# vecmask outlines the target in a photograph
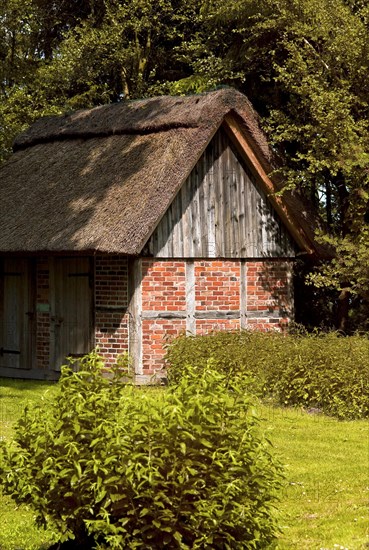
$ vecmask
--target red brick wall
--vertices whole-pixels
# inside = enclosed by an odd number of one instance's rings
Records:
[[[287,322],[292,310],[290,271],[291,262],[277,261],[255,261],[245,262],[245,269],[241,271],[241,260],[195,260],[194,264],[195,330],[197,334],[204,334],[216,330],[236,330],[242,327],[239,313],[241,309],[241,272],[245,273],[245,294],[243,298],[246,308],[246,315],[243,322],[243,328],[262,330],[281,330]],[[168,260],[142,259],[142,352],[143,374],[151,375],[163,366],[163,357],[165,353],[165,342],[186,331],[186,261]],[[183,318],[162,319],[164,312],[183,313]],[[228,313],[238,318],[217,318],[215,312]],[[205,315],[211,318],[196,318],[196,311],[200,315]],[[214,311],[214,318],[210,317]],[[156,314],[158,318],[151,318]]]
[[[186,332],[186,321],[181,319],[166,320],[162,319],[150,320],[147,319],[142,321],[142,344],[143,374],[147,375],[151,375],[163,368],[164,365],[163,360],[165,353],[165,344],[177,336]]]
[[[240,310],[240,261],[218,261],[195,261],[195,289],[196,311],[211,311],[218,310],[222,311],[231,310]]]
[[[143,373],[150,375],[163,367],[164,346],[167,341],[186,331],[186,319],[145,319],[145,313],[180,312],[186,313],[186,284],[185,261],[142,259],[142,310],[143,314],[142,327],[142,351]]]
[[[277,261],[246,261],[243,266],[239,260],[197,260],[193,262],[194,283],[192,294],[195,300],[195,317],[193,325],[197,334],[202,334],[215,330],[236,330],[241,327],[261,330],[282,329],[287,322],[292,308],[290,273],[291,262]],[[163,346],[170,339],[186,331],[188,324],[186,305],[186,261],[143,258],[142,264],[141,302],[142,318],[142,373],[150,375],[162,367],[165,350]],[[95,344],[109,365],[123,352],[128,350],[129,329],[127,308],[129,304],[128,273],[128,262],[126,257],[100,255],[95,258]],[[36,346],[37,364],[39,369],[48,369],[50,360],[50,313],[44,309],[36,312],[36,323],[37,327]],[[49,267],[47,258],[39,258],[37,262],[36,276],[37,284],[37,304],[49,305]],[[212,317],[212,312],[230,313],[231,318],[207,318],[198,318],[203,315]],[[239,314],[242,300],[246,307],[246,314],[241,322]],[[243,273],[246,278],[243,297],[241,295],[241,279]],[[162,318],[172,314],[174,318]]]
[[[118,256],[107,256],[97,256],[95,260],[95,344],[101,354],[105,359],[107,364],[113,364],[119,355],[128,350],[128,315],[127,311],[128,303],[128,267],[127,258]]]
[[[185,285],[186,281],[185,276],[185,261],[142,259],[142,311],[186,311]]]
[[[247,328],[260,330],[283,329],[286,325],[293,312],[293,308],[291,272],[291,263],[282,261],[267,261],[263,262],[246,262],[247,291],[246,308],[249,314],[247,318]]]

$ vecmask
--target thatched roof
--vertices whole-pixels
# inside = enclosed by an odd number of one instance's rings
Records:
[[[161,97],[103,106],[58,117],[46,117],[39,120],[15,140],[13,157],[0,169],[1,192],[0,211],[0,252],[18,251],[29,252],[67,252],[98,251],[135,255],[139,254],[164,213],[227,114],[236,117],[251,147],[266,170],[270,171],[273,163],[273,155],[260,128],[258,117],[246,97],[230,88],[205,94],[186,97]],[[314,239],[309,219],[301,220],[301,205],[294,200],[291,207],[298,223],[302,223],[307,243],[311,245]]]

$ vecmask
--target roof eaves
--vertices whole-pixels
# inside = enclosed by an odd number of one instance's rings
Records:
[[[282,197],[276,194],[277,189],[263,166],[262,152],[258,152],[256,146],[251,146],[250,142],[245,136],[240,125],[234,116],[228,114],[224,120],[224,125],[225,129],[241,154],[248,159],[251,169],[263,186],[268,197],[277,212],[299,246],[308,254],[314,255],[316,252],[314,245],[286,206]],[[272,166],[269,167],[272,171]]]

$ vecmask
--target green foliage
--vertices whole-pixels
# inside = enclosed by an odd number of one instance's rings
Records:
[[[251,390],[263,397],[273,397],[280,405],[301,405],[305,407],[317,407],[326,413],[342,419],[364,418],[369,417],[369,340],[363,336],[342,337],[336,333],[304,335],[286,335],[275,333],[246,332],[216,333],[204,336],[192,337],[182,337],[174,341],[167,350],[167,359],[169,366],[169,381],[176,383],[181,378],[182,370],[186,364],[190,364],[200,371],[205,368],[207,361],[211,358],[218,370],[230,376],[243,376]]]
[[[334,244],[336,251],[336,256],[329,262],[324,263],[309,274],[306,282],[316,288],[326,290],[330,288],[337,292],[347,292],[351,306],[348,328],[352,325],[354,329],[363,330],[368,330],[369,284],[369,273],[367,268],[369,260],[369,230],[364,226],[359,230],[357,235],[347,235],[337,242],[334,238],[326,236],[324,240],[330,244]]]
[[[14,137],[41,116],[59,114],[81,108],[88,108],[114,101],[167,93],[171,82],[188,75],[188,60],[184,54],[183,48],[191,34],[196,32],[200,7],[194,0],[174,2],[170,0],[98,0],[93,2],[81,0],[76,7],[75,1],[15,0],[5,0],[0,6],[0,105],[0,163],[10,156]]]
[[[77,544],[98,544],[97,548],[160,549],[164,547],[185,549],[222,548],[266,548],[275,538],[277,530],[273,505],[281,482],[281,469],[271,455],[269,443],[261,436],[252,403],[245,393],[243,381],[216,371],[211,362],[197,375],[191,367],[185,369],[180,380],[166,390],[158,388],[144,390],[123,382],[120,369],[113,369],[113,377],[102,377],[104,366],[100,358],[94,353],[83,358],[78,374],[64,367],[58,393],[41,407],[32,411],[26,410],[15,431],[15,446],[1,446],[2,457],[0,471],[3,489],[19,503],[27,503],[34,509],[39,523],[53,526],[62,541],[76,537]]]
[[[367,264],[369,205],[369,181],[368,164],[369,126],[368,47],[369,9],[367,3],[344,0],[152,0],[70,0],[4,0],[0,5],[0,163],[10,155],[14,137],[40,116],[132,98],[165,94],[199,93],[224,85],[231,85],[245,93],[259,112],[273,148],[282,160],[279,175],[286,187],[295,188],[312,200],[324,219],[332,248],[337,252],[335,261],[321,270],[313,280],[326,288],[343,286],[358,296],[367,317],[369,280],[362,266]]]
[[[278,355],[278,349],[284,346],[284,341],[278,333],[267,333],[244,331],[235,332],[218,332],[194,337],[180,336],[167,346],[166,360],[169,366],[168,371],[168,377],[169,383],[178,383],[182,376],[184,366],[189,365],[203,371],[210,358],[218,370],[232,377],[242,375],[245,381],[249,385],[251,393],[261,393],[267,378],[266,369],[267,361]],[[258,378],[254,376],[258,371]]]

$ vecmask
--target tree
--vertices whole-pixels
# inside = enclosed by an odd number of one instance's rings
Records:
[[[0,31],[8,39],[4,42],[3,56],[8,60],[1,78],[3,88],[0,97],[0,161],[10,155],[12,138],[26,126],[42,115],[59,113],[82,107],[90,107],[108,102],[159,94],[169,91],[168,82],[181,78],[190,72],[181,52],[181,44],[187,41],[198,23],[199,2],[178,0],[97,0],[93,2],[27,0],[27,7],[19,0],[6,0],[2,17],[0,13]],[[12,46],[12,35],[20,36]]]
[[[330,243],[337,249],[337,258],[321,272],[319,283],[339,290],[342,307],[337,323],[339,328],[346,329],[350,293],[359,293],[364,298],[363,290],[369,288],[369,280],[364,277],[363,265],[369,240],[366,229],[369,202],[368,175],[368,87],[367,76],[369,63],[368,32],[369,10],[365,3],[340,0],[267,0],[261,4],[255,0],[226,1],[214,0],[208,2],[201,41],[197,37],[197,54],[192,63],[193,76],[177,84],[182,91],[196,83],[197,89],[206,89],[209,85],[231,83],[246,93],[263,118],[264,125],[275,148],[284,162],[282,174],[287,187],[297,187],[313,201],[326,221]]]
[[[0,5],[0,162],[10,154],[12,142],[15,136],[37,118],[45,114],[61,113],[62,109],[55,100],[51,103],[40,78],[43,68],[54,58],[66,32],[76,26],[82,18],[99,17],[103,3],[96,2],[71,0],[3,0]]]
[[[330,242],[337,250],[336,260],[322,270],[319,282],[341,293],[342,310],[347,312],[350,296],[357,295],[365,302],[369,284],[361,267],[365,261],[369,238],[367,231],[369,212],[368,146],[369,142],[369,85],[367,79],[369,64],[369,7],[364,0],[190,0],[52,0],[4,0],[0,18],[0,55],[3,62],[0,72],[0,162],[10,153],[13,136],[39,116],[131,98],[144,97],[166,93],[179,94],[206,91],[220,85],[232,85],[246,94],[260,114],[273,147],[282,159],[281,173],[287,187],[297,187],[313,201],[325,220]],[[347,314],[337,321],[340,328],[345,328]]]

